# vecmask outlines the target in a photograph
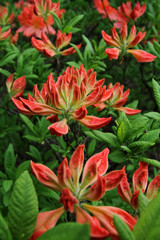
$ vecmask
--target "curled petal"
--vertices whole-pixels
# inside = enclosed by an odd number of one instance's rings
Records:
[[[131,198],[131,205],[134,209],[138,209],[138,198],[140,191],[141,190],[136,190],[138,191],[134,192]]]
[[[100,176],[98,176],[97,181],[90,187],[88,191],[87,191],[81,196],[83,200],[97,201],[103,197],[105,193],[106,189],[106,182],[104,178]]]
[[[105,50],[105,54],[108,55],[109,59],[110,60],[114,59],[118,59],[120,51],[120,49],[116,48],[108,48]]]
[[[95,162],[91,163],[85,171],[85,175],[83,171],[83,173],[81,185],[80,187],[82,190],[83,191],[96,180],[98,175],[97,166]]]
[[[57,177],[49,168],[42,164],[35,164],[32,160],[31,163],[31,170],[34,175],[38,180],[39,181],[44,185],[54,190],[62,191],[61,190],[61,188],[58,182],[58,178]]]
[[[80,123],[87,127],[91,129],[98,129],[106,125],[111,121],[111,117],[107,118],[100,118],[92,116],[86,116],[86,117],[80,120],[78,120]]]
[[[141,112],[141,110],[134,109],[126,107],[122,107],[116,108],[115,106],[115,109],[120,111],[124,111],[126,115],[131,115],[129,116],[135,115]]]
[[[73,117],[77,120],[84,119],[82,118],[86,117],[87,113],[87,110],[85,106],[80,107],[82,108],[77,109],[73,115]]]
[[[116,187],[117,187],[118,183],[119,185],[125,175],[125,172],[124,167],[122,170],[118,170],[112,171],[104,176],[103,178],[105,179],[105,189],[106,191],[111,190]]]
[[[83,168],[84,156],[84,147],[86,146],[82,145],[79,145],[74,152],[70,160],[70,168],[74,182],[75,186],[77,187],[79,183],[79,178],[81,174]]]
[[[56,109],[46,104],[41,103],[32,101],[25,99],[24,99],[20,97],[20,99],[24,106],[32,112],[33,112],[35,116],[36,114],[43,115],[49,115],[55,113],[55,114],[59,114],[59,110]]]
[[[120,33],[122,41],[125,42],[127,37],[127,29],[128,31],[127,27],[127,23],[125,22],[120,30]]]
[[[65,119],[62,120],[62,121],[54,123],[48,127],[48,128],[51,133],[51,135],[61,136],[67,134],[68,132],[68,126],[66,122],[68,121]]]
[[[107,171],[108,167],[108,159],[109,149],[107,148],[101,152],[97,154],[96,154],[89,159],[88,160],[85,165],[83,172],[82,179],[82,184],[81,188],[85,185],[84,182],[87,176],[89,175],[90,183],[90,184],[94,182],[94,180],[99,176],[97,175],[102,176]],[[90,176],[94,176],[92,180]],[[93,168],[94,170],[94,175],[93,172]]]
[[[87,210],[93,214],[99,221],[100,223],[111,235],[118,236],[118,234],[114,226],[113,221],[113,216],[116,215],[120,217],[130,228],[132,231],[133,229],[133,228],[136,223],[136,221],[130,214],[123,210],[116,207],[98,206],[93,206],[85,204],[82,204],[83,208]]]
[[[148,164],[144,162],[139,162],[139,167],[135,172],[133,175],[133,180],[132,178],[133,184],[133,190],[134,192],[138,190],[142,190],[143,188],[144,192],[147,186],[148,176]]]
[[[141,50],[134,50],[134,49],[132,50],[128,49],[130,50],[126,50],[133,55],[136,59],[138,62],[150,62],[155,61],[153,60],[157,57],[145,51]]]
[[[104,33],[106,32],[102,30],[102,36],[105,41],[107,44],[112,46],[119,47],[119,44],[110,36],[106,33]]]
[[[70,188],[72,189],[71,173],[71,171],[68,165],[68,162],[66,158],[64,158],[64,159],[60,165],[59,164],[58,171],[58,181],[61,186]]]
[[[30,110],[26,108],[20,100],[13,98],[12,99],[12,100],[17,109],[22,113],[26,115],[34,115],[34,113],[30,111]]]
[[[127,178],[125,175],[122,180],[118,186],[117,187],[117,191],[119,195],[122,199],[123,200],[128,203],[130,204],[131,199],[132,195],[132,194],[129,184],[127,180]]]
[[[43,233],[52,228],[55,226],[58,220],[65,210],[64,211],[64,207],[62,207],[55,210],[46,212],[39,213],[37,218],[37,222],[32,236],[30,239],[31,240],[35,240],[43,234]]]
[[[150,183],[148,187],[146,195],[149,199],[153,199],[157,194],[158,192],[160,181],[160,174],[158,174]]]
[[[133,47],[139,43],[143,40],[146,34],[146,32],[142,33],[143,32],[138,32],[138,33],[135,37],[128,45],[128,47]]]
[[[74,211],[74,205],[78,203],[78,201],[76,197],[75,198],[71,191],[67,188],[63,188],[60,199],[59,198],[59,202],[63,204],[66,211],[68,211],[69,210],[72,214]]]
[[[100,239],[98,238],[104,238],[108,236],[109,234],[109,232],[105,229],[101,227],[99,222],[97,218],[93,216],[91,216],[85,211],[77,205],[76,208],[76,221],[79,223],[84,224],[88,222],[90,226],[91,236],[92,237],[98,239],[96,238]]]

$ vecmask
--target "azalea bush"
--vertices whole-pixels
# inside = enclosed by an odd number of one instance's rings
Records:
[[[77,240],[100,240],[129,240],[152,239],[159,240],[160,208],[160,195],[159,191],[160,177],[159,137],[160,131],[160,18],[160,3],[153,1],[94,0],[90,1],[79,0],[20,0],[0,2],[0,73],[1,77],[0,100],[0,154],[0,240]]]

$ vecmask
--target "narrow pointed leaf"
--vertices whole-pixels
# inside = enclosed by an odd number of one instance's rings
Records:
[[[34,186],[29,174],[26,170],[25,172],[21,174],[19,178],[16,180],[14,188],[11,197],[10,204],[8,210],[8,225],[14,239],[19,240],[28,240],[31,236],[33,232],[35,225],[37,217],[38,211],[38,203],[36,194]]]

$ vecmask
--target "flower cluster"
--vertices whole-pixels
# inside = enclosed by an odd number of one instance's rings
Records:
[[[51,14],[48,13],[55,11],[54,12],[60,19],[64,11],[64,9],[60,9],[60,3],[53,3],[53,4],[49,1],[47,5],[46,6],[47,15],[43,16],[42,15],[40,11],[41,7],[41,4],[43,7],[43,1],[35,1],[35,4],[30,3],[23,7],[23,8],[20,15],[17,16],[18,19],[21,25],[21,27],[16,31],[19,32],[23,32],[23,35],[27,37],[35,36],[41,38],[41,33],[48,33],[53,35],[56,33],[53,27],[51,26],[54,24],[54,20]],[[36,8],[36,13],[35,11]],[[49,6],[49,10],[48,8]]]
[[[95,107],[99,107],[98,108],[97,110],[101,111],[102,110],[105,108],[109,108],[111,107],[119,111],[124,111],[126,115],[134,115],[142,111],[140,110],[134,109],[127,107],[123,107],[123,106],[126,102],[129,95],[130,91],[129,89],[124,92],[123,93],[124,85],[120,85],[120,83],[116,83],[114,86],[111,82],[106,89],[112,89],[113,91],[111,95],[104,103],[102,98],[102,102],[94,105]]]
[[[46,118],[53,124],[48,127],[52,135],[56,134],[58,136],[68,133],[69,128],[67,122],[73,119],[79,122],[85,126],[92,129],[96,129],[100,128],[104,126],[110,122],[111,118],[100,118],[92,116],[88,116],[86,107],[96,104],[100,102],[105,101],[112,95],[113,89],[107,89],[107,91],[105,86],[102,87],[104,79],[96,81],[96,72],[93,72],[93,69],[86,71],[82,64],[79,69],[73,67],[69,68],[69,66],[64,73],[59,77],[57,82],[55,83],[51,73],[49,76],[46,83],[43,86],[40,93],[38,89],[36,84],[34,87],[33,92],[33,97],[28,93],[28,99],[21,98],[17,99],[12,98],[15,105],[19,111],[27,115],[52,115]],[[60,115],[62,119],[60,122],[57,115]]]
[[[54,46],[50,40],[48,38],[46,34],[42,33],[41,36],[42,40],[39,40],[33,37],[31,38],[31,42],[34,47],[39,51],[44,53],[46,56],[51,57],[55,56],[56,55],[64,55],[64,56],[72,54],[76,52],[74,48],[73,47],[66,49],[62,51],[60,50],[69,44],[71,40],[72,34],[73,33],[69,33],[68,35],[65,33],[63,33],[59,30],[58,30],[56,42],[56,46]],[[80,44],[76,46],[79,48],[81,47],[81,44]]]
[[[142,41],[144,39],[146,32],[143,33],[139,31],[137,35],[136,34],[136,29],[135,25],[132,27],[130,33],[128,37],[127,26],[127,25],[125,22],[122,27],[121,29],[120,27],[120,37],[118,34],[114,26],[111,30],[111,36],[110,36],[104,31],[102,31],[102,35],[105,41],[108,45],[114,46],[114,48],[107,48],[105,51],[105,55],[106,53],[109,57],[109,60],[116,59],[118,59],[119,55],[121,55],[123,57],[126,53],[130,53],[131,54],[135,57],[138,62],[152,62],[157,57],[147,52],[146,51],[134,49],[129,49],[132,48]]]
[[[141,6],[139,2],[136,3],[133,9],[132,8],[132,3],[129,1],[125,2],[127,3],[122,3],[122,5],[118,7],[118,9],[113,8],[110,4],[108,0],[94,0],[94,5],[95,7],[102,16],[104,18],[109,18],[110,21],[116,21],[113,25],[117,28],[121,28],[123,25],[123,23],[127,23],[129,21],[134,21],[138,19],[139,17],[143,15],[146,9],[146,5],[144,4]]]
[[[52,1],[50,0],[34,0],[35,6],[35,8],[37,15],[43,17],[45,19],[52,13],[56,14],[59,17],[57,18],[61,18],[65,11],[64,9],[60,9],[60,2],[56,3],[52,3]]]
[[[147,189],[148,173],[148,164],[144,162],[139,162],[139,167],[135,172],[133,175],[132,181],[133,189],[133,195],[129,185],[129,184],[127,180],[127,177],[125,176],[117,187],[117,190],[120,197],[126,202],[131,205],[134,209],[138,209],[138,197],[141,189],[143,193],[144,193],[147,187],[146,197],[150,199],[151,200],[157,195],[159,187],[160,179],[160,174],[157,175],[150,183]]]
[[[69,165],[66,157],[59,166],[57,177],[47,166],[40,164],[36,164],[31,161],[31,169],[36,178],[45,186],[60,192],[61,194],[59,201],[64,206],[55,210],[39,213],[33,235],[30,240],[34,240],[39,237],[42,233],[55,226],[56,223],[63,212],[68,211],[76,215],[76,222],[83,224],[87,222],[90,224],[91,236],[95,238],[102,238],[110,236],[113,237],[117,237],[118,235],[113,223],[113,215],[117,215],[130,227],[131,231],[136,222],[136,221],[133,217],[123,210],[116,207],[102,206],[94,206],[84,203],[86,201],[96,201],[103,197],[106,191],[113,189],[120,183],[124,176],[124,169],[112,171],[107,174],[105,174],[108,168],[108,156],[109,152],[108,148],[88,159],[83,170],[84,158],[84,145],[79,145],[71,157]],[[81,173],[83,175],[80,182]],[[88,213],[89,212],[94,215],[92,216]]]

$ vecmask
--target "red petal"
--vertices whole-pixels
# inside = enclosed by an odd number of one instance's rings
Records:
[[[74,152],[70,160],[70,168],[74,182],[75,186],[78,187],[79,182],[79,178],[81,174],[83,168],[84,156],[84,147],[86,146],[82,145],[79,145]]]
[[[46,212],[39,213],[37,218],[37,222],[32,236],[30,239],[31,240],[35,240],[43,234],[43,233],[52,228],[55,226],[58,220],[64,211],[64,207],[62,207],[55,210]]]
[[[143,190],[141,189],[145,190],[147,186],[148,176],[148,164],[144,162],[139,162],[139,167],[135,172],[133,175],[133,180],[132,178],[133,184],[133,190],[134,192],[138,190]]]
[[[97,218],[93,216],[91,216],[85,211],[77,205],[76,208],[76,221],[79,223],[84,224],[88,222],[90,225],[91,237],[95,238],[96,239],[106,238],[109,234],[109,232],[105,229],[101,227],[99,222]]]
[[[106,125],[111,121],[111,117],[107,118],[100,118],[92,116],[87,116],[81,120],[78,120],[80,123],[87,127],[91,129],[98,129],[105,126]]]
[[[38,180],[39,181],[44,185],[54,190],[62,191],[61,190],[61,188],[58,182],[58,178],[57,177],[49,168],[42,164],[35,164],[35,163],[31,161],[31,170],[32,172]]]
[[[47,128],[50,130],[52,136],[53,135],[60,136],[64,135],[68,133],[68,125],[66,123],[66,119],[63,119],[62,121],[54,123]]]
[[[157,57],[145,51],[141,50],[136,50],[132,49],[134,50],[126,50],[130,53],[135,57],[138,62],[150,62],[155,61],[153,60]]]

